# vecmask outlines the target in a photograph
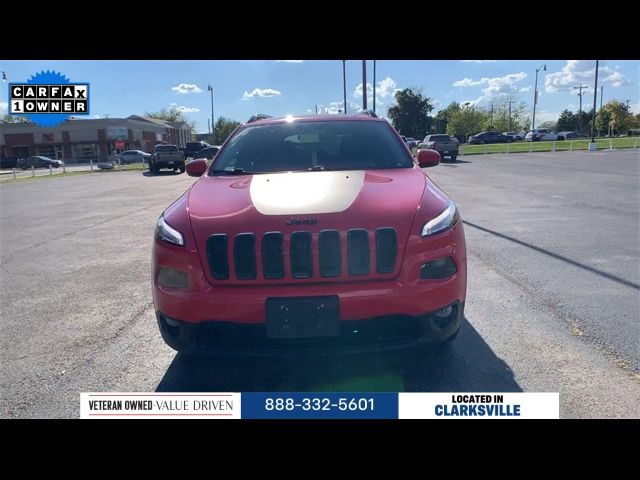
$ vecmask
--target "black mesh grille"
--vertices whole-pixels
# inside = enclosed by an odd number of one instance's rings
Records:
[[[319,266],[320,274],[324,277],[332,277],[339,276],[341,273],[342,264],[341,259],[341,248],[340,235],[337,230],[324,230],[320,232],[318,245],[319,251]]]
[[[236,277],[241,280],[251,280],[256,278],[256,265],[255,242],[255,235],[250,233],[236,235],[234,249],[234,262],[236,274]]]
[[[312,240],[311,233],[307,232],[294,232],[291,236],[291,240],[290,255],[292,275],[295,278],[307,278],[312,277],[313,273]]]
[[[369,266],[370,256],[368,234],[366,230],[362,229],[353,229],[348,231],[347,244],[348,265],[349,275],[367,275],[369,272]]]
[[[267,232],[262,239],[262,255],[263,273],[265,279],[280,279],[284,277],[284,263],[283,240],[283,234],[279,232]]]
[[[207,241],[207,256],[210,269],[214,278],[218,280],[225,280],[229,278],[229,265],[227,252],[228,246],[228,237],[224,234],[214,234],[209,237]]]
[[[378,228],[376,231],[376,267],[378,273],[390,273],[394,270],[397,253],[397,238],[396,231],[392,228]]]

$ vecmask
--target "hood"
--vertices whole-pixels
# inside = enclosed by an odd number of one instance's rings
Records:
[[[205,272],[212,284],[221,284],[210,276],[206,255],[206,244],[210,234],[228,234],[230,250],[238,233],[255,233],[257,254],[260,259],[260,240],[266,232],[282,232],[285,238],[295,231],[307,231],[317,235],[321,230],[334,229],[346,234],[349,229],[358,228],[367,229],[373,246],[376,227],[392,227],[397,231],[398,250],[395,274],[401,262],[402,253],[427,183],[424,173],[419,168],[404,168],[366,171],[292,172],[246,176],[204,176],[196,182],[189,193],[188,207],[191,224]],[[266,283],[258,274],[257,280],[235,280],[233,276],[223,283]],[[354,280],[346,276],[327,280]],[[294,281],[286,277],[278,282]],[[394,274],[381,275],[387,279]]]

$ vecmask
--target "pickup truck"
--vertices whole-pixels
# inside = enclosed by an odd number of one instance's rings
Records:
[[[177,145],[156,145],[154,152],[149,165],[150,171],[156,173],[162,168],[167,168],[176,171],[180,170],[181,174],[185,172],[185,164],[184,153],[178,149]]]
[[[423,142],[418,145],[418,149],[430,149],[438,151],[442,158],[449,156],[452,162],[456,161],[458,153],[459,143],[451,138],[449,135],[441,134],[434,134],[432,135],[427,135],[423,141]]]

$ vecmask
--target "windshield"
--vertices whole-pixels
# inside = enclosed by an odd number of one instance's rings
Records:
[[[406,168],[413,167],[413,162],[387,123],[367,121],[325,121],[323,122],[297,122],[278,124],[252,126],[240,131],[217,157],[210,174],[270,173],[291,171],[332,170],[352,170]]]
[[[175,146],[157,146],[156,149],[157,152],[174,152],[178,151],[178,148]]]

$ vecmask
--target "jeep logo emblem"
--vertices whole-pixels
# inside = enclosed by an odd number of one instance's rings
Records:
[[[315,218],[297,218],[293,217],[285,221],[287,226],[298,225],[309,225],[311,226],[317,224],[318,220]]]

